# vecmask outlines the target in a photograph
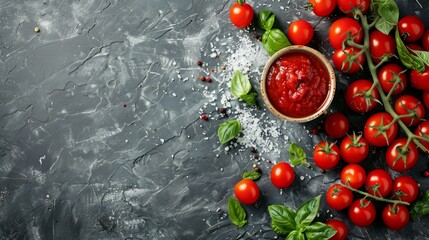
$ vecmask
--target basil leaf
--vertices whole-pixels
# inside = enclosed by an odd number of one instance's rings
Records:
[[[291,44],[283,32],[278,29],[270,29],[272,30],[268,30],[263,34],[262,39],[262,43],[266,51],[267,51],[270,56],[272,55],[279,50],[286,47],[291,45]]]
[[[429,52],[427,51],[422,51],[412,50],[424,63],[425,65],[429,66]]]
[[[287,237],[286,240],[305,240],[305,238],[304,234],[296,230],[292,231]]]
[[[426,215],[429,215],[429,190],[427,190],[423,196],[421,200],[417,201],[413,206],[410,212],[411,215],[413,219],[416,219],[418,217],[422,217]]]
[[[261,177],[261,173],[257,172],[244,172],[242,176],[243,179],[257,180],[258,179]]]
[[[228,203],[228,209],[229,217],[232,223],[238,227],[243,227],[247,222],[246,217],[246,213],[244,209],[239,202],[235,198],[231,197],[230,196]]]
[[[318,212],[320,205],[320,203],[321,195],[319,195],[314,198],[307,201],[301,205],[298,209],[296,213],[295,221],[297,225],[297,228],[301,228],[309,226],[311,223],[315,218]]]
[[[271,30],[275,20],[275,16],[274,13],[268,10],[262,10],[258,15],[258,24],[262,29],[267,30]]]
[[[251,88],[252,87],[248,78],[239,71],[235,71],[234,75],[231,81],[231,85],[230,87],[231,93],[234,97],[239,98],[242,96],[246,95],[250,92]]]
[[[423,61],[418,57],[411,54],[400,37],[398,28],[396,28],[395,35],[395,40],[400,61],[401,61],[404,66],[410,69],[414,69],[420,72],[424,71],[425,67],[425,65]]]
[[[397,5],[395,1],[385,1],[381,3],[378,8],[378,14],[388,22],[395,25],[398,23],[399,17],[399,10]]]
[[[218,137],[221,143],[222,144],[223,144],[231,140],[237,136],[241,129],[241,125],[239,121],[237,120],[230,120],[223,123],[219,126],[218,133]]]
[[[296,229],[295,217],[295,212],[289,208],[283,205],[271,205],[267,207],[271,218],[271,224],[272,230],[276,233],[280,235],[288,235],[288,234]]]
[[[389,34],[391,30],[395,27],[395,24],[393,24],[385,19],[386,18],[381,18],[377,20],[375,27],[381,32],[387,35]]]
[[[243,100],[247,103],[247,105],[251,106],[255,106],[257,105],[256,102],[256,97],[259,95],[256,93],[249,93],[251,94],[243,95],[239,98]]]
[[[306,154],[303,149],[303,148],[292,142],[289,148],[289,155],[291,162],[292,165],[295,166],[302,164],[306,165],[308,167],[310,166],[306,160]]]
[[[307,226],[307,227],[304,233],[306,238],[309,240],[328,239],[329,239],[335,235],[337,231],[331,227],[323,223],[319,222],[315,222],[314,224]]]

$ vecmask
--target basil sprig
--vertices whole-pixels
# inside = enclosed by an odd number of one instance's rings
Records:
[[[320,222],[312,223],[316,216],[319,210],[321,195],[319,195],[314,198],[307,201],[300,206],[296,212],[289,208],[283,205],[270,205],[268,209],[271,219],[271,226],[274,232],[278,234],[287,236],[287,239],[328,239],[336,234],[336,230],[325,224]]]
[[[399,19],[399,10],[397,5],[394,1],[388,0],[374,0],[372,4],[378,14],[379,17],[376,23],[375,27],[380,31],[387,35],[397,24]]]
[[[230,88],[231,94],[235,97],[243,100],[250,106],[256,106],[256,98],[258,94],[254,92],[250,93],[250,92],[252,88],[251,84],[248,78],[243,74],[239,71],[236,71],[231,81],[231,85]]]
[[[306,160],[306,153],[305,153],[303,148],[294,143],[291,143],[289,149],[289,155],[291,163],[293,166],[297,166],[302,164],[306,166],[306,167],[310,167],[310,165]]]
[[[399,58],[402,64],[406,67],[410,69],[414,69],[418,71],[419,72],[423,72],[425,68],[425,64],[423,60],[417,55],[414,55],[410,53],[410,52],[400,37],[399,31],[400,30],[396,29],[395,34],[395,40]]]
[[[229,217],[232,223],[238,227],[243,227],[247,222],[246,217],[246,213],[244,209],[238,201],[238,200],[232,197],[230,197],[228,203],[228,209]]]
[[[429,190],[427,190],[423,195],[422,199],[416,202],[413,206],[410,212],[411,215],[413,219],[416,219],[418,217],[422,217],[426,215],[429,215]]]
[[[262,37],[262,43],[264,48],[270,56],[276,52],[283,48],[291,45],[291,44],[285,34],[281,30],[277,29],[272,29],[275,21],[275,17],[274,13],[268,10],[262,10],[258,15],[258,24],[261,28],[265,30],[265,31]]]
[[[249,179],[254,181],[255,180],[259,179],[261,177],[261,173],[255,171],[253,172],[244,172],[242,178],[245,179]]]
[[[220,141],[221,144],[228,142],[237,136],[241,129],[241,125],[239,121],[237,120],[230,120],[221,124],[218,129],[218,137]]]

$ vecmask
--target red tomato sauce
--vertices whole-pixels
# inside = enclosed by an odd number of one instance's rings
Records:
[[[314,113],[321,107],[327,96],[329,88],[329,75],[324,65],[316,58],[303,53],[286,54],[274,62],[269,71],[266,84],[268,97],[272,105],[281,113],[290,117],[298,118],[308,116]]]

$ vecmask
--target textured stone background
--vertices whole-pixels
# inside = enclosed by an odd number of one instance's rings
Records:
[[[0,0],[0,239],[273,239],[266,208],[269,204],[282,203],[294,208],[310,197],[323,193],[337,177],[341,166],[324,174],[301,167],[296,168],[298,177],[291,189],[280,192],[272,186],[267,175],[272,165],[267,160],[287,160],[287,149],[292,140],[304,146],[309,155],[314,144],[324,138],[324,134],[310,135],[307,130],[320,124],[320,120],[305,124],[283,123],[268,113],[260,100],[261,110],[246,109],[243,104],[232,101],[230,119],[240,114],[232,110],[241,106],[241,114],[247,113],[260,118],[279,131],[280,136],[269,136],[267,143],[274,143],[275,152],[257,145],[261,155],[259,161],[242,145],[226,147],[220,145],[216,137],[217,126],[226,119],[216,112],[216,107],[222,107],[219,97],[232,70],[219,71],[234,50],[237,41],[247,35],[256,52],[249,73],[253,87],[258,90],[259,72],[267,58],[258,41],[252,37],[256,30],[241,31],[231,25],[228,19],[228,10],[233,1],[166,0],[120,1],[109,0],[65,1],[28,1]],[[249,223],[244,229],[236,229],[226,216],[226,206],[234,185],[244,171],[249,171],[254,161],[260,165],[265,174],[258,182],[263,193],[259,206],[246,206]],[[278,27],[286,31],[288,23],[299,18],[308,19],[315,27],[315,38],[311,45],[329,57],[333,51],[325,39],[328,26],[336,17],[320,19],[303,9],[304,1],[250,1],[257,12],[266,8],[276,12]],[[350,239],[429,239],[428,217],[408,225],[405,230],[395,233],[383,227],[380,219],[369,228],[350,228]],[[424,1],[404,0],[399,3],[402,13],[414,13],[424,18],[428,27],[429,2]],[[339,93],[331,110],[342,110],[341,92],[352,77],[338,74]],[[322,201],[320,220],[335,217],[342,219],[351,227],[344,212],[331,211]],[[425,179],[420,179],[420,170],[427,167],[427,157],[421,156],[421,161],[411,174],[421,180],[422,188],[427,189],[429,185]],[[379,151],[371,155],[368,165],[384,166]],[[196,79],[201,74],[206,74],[212,70],[213,83],[205,84]],[[200,112],[208,113],[211,119],[206,122],[199,119]],[[202,59],[206,64],[203,70],[195,65],[196,59]],[[359,116],[351,115],[356,130],[360,125]],[[213,48],[221,54],[216,58],[209,57]],[[35,26],[40,26],[40,34],[33,31]]]

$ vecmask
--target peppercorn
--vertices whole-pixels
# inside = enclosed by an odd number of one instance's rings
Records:
[[[201,74],[199,78],[201,81],[205,81],[207,79],[202,75]]]
[[[219,113],[223,113],[222,114],[226,113],[226,109],[224,108],[220,108],[219,111]]]
[[[254,159],[258,160],[260,157],[257,153],[254,157]]]
[[[205,80],[205,81],[210,82],[211,82],[211,78],[210,77],[206,77]]]
[[[425,170],[423,173],[424,178],[425,177],[429,177],[429,170]]]
[[[204,63],[200,60],[198,60],[197,59],[196,64],[201,67],[203,64]]]
[[[34,29],[34,32],[38,33],[39,31],[40,33],[40,28],[36,26]]]
[[[256,153],[257,151],[255,147],[249,147],[249,151],[253,153]]]
[[[206,120],[207,121],[208,120],[208,116],[205,114],[201,114],[200,117],[202,120]]]

